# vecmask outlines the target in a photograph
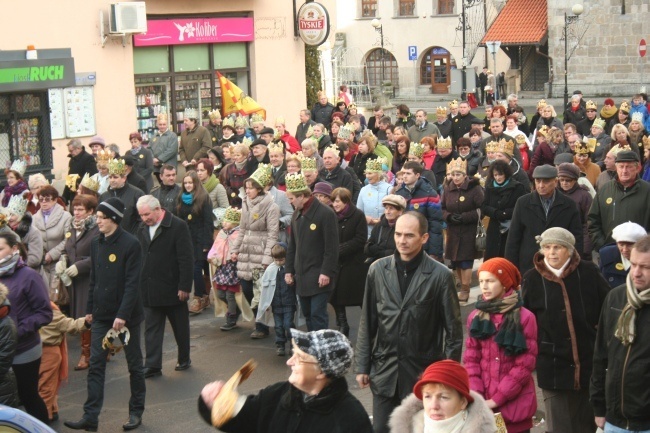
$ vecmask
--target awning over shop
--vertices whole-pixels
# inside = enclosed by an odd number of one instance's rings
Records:
[[[509,0],[503,8],[498,16],[481,41],[480,45],[484,45],[488,41],[500,41],[502,46],[523,45],[535,45],[543,43],[547,35],[548,24],[547,11],[547,0]]]

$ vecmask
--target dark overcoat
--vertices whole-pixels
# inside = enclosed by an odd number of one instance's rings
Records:
[[[475,260],[477,253],[475,246],[478,218],[478,211],[483,203],[484,195],[478,178],[468,178],[458,187],[452,181],[445,186],[442,201],[443,218],[447,223],[447,238],[445,246],[445,258],[454,261]],[[451,222],[450,217],[454,214],[460,214],[462,223],[458,224]]]
[[[95,219],[87,225],[85,230],[78,237],[76,231],[73,227],[66,233],[65,252],[67,256],[67,266],[75,265],[79,273],[72,280],[72,286],[70,304],[70,317],[77,318],[85,315],[88,298],[88,293],[90,281],[91,261],[90,254],[92,241],[99,236],[99,231]]]
[[[363,297],[367,267],[364,263],[365,259],[364,248],[367,237],[367,225],[364,213],[351,203],[349,209],[345,216],[338,219],[339,241],[339,262],[340,268],[335,288],[330,301],[332,305],[343,306],[362,306]]]
[[[504,257],[508,232],[501,233],[501,222],[511,221],[515,205],[520,196],[526,195],[526,191],[523,185],[512,178],[510,178],[508,183],[501,187],[495,187],[486,183],[485,196],[484,202],[481,208],[483,215],[489,217],[490,219],[486,232],[487,236],[486,248],[484,256],[484,260],[496,257]]]

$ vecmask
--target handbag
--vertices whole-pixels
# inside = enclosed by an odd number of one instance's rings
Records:
[[[50,284],[49,290],[50,300],[59,306],[69,305],[70,301],[70,298],[68,289],[57,274],[53,272],[51,275]]]
[[[507,430],[504,418],[500,412],[494,414],[495,420],[495,421],[497,428],[496,433],[507,433]]]
[[[475,243],[475,248],[477,252],[482,252],[486,250],[486,232],[484,227],[482,223],[481,217],[480,210],[477,210],[478,214],[478,219],[476,232]]]

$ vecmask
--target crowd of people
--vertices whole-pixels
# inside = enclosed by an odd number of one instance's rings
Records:
[[[343,87],[335,105],[322,93],[312,110],[301,110],[294,137],[281,117],[270,123],[259,115],[222,117],[218,109],[209,112],[209,124],[202,125],[197,110],[184,111],[184,130],[177,138],[165,113],[157,117],[158,132],[146,143],[136,131],[128,136],[131,147],[123,153],[99,136],[91,138],[89,153],[78,139],[69,141],[70,164],[62,195],[40,173],[24,178],[25,162],[17,161],[6,171],[7,183],[0,194],[0,343],[6,346],[0,377],[1,402],[15,407],[19,400],[27,412],[46,423],[58,419],[57,390],[68,373],[66,333],[80,333],[81,356],[73,370],[87,370],[88,396],[80,420],[64,422],[69,428],[96,432],[103,400],[106,362],[123,346],[129,368],[131,393],[125,431],[141,426],[147,380],[162,376],[164,326],[169,319],[178,348],[176,371],[190,369],[190,317],[211,308],[223,321],[221,332],[233,331],[244,320],[254,321],[253,340],[274,336],[275,351],[293,368],[288,383],[274,385],[249,398],[240,396],[222,431],[256,431],[269,423],[290,423],[315,432],[336,423],[343,428],[379,432],[493,432],[501,421],[509,433],[530,431],[537,404],[533,371],[544,395],[546,432],[648,431],[643,320],[650,286],[650,184],[650,118],[644,94],[616,106],[609,97],[601,110],[576,91],[560,119],[554,107],[542,99],[529,123],[514,94],[501,105],[486,105],[484,119],[473,115],[468,101],[453,102],[431,114],[399,104],[394,121],[378,105],[366,120]],[[349,392],[343,376],[351,369],[359,386],[373,391],[372,428],[365,411]],[[224,384],[217,382],[205,387],[198,402],[201,414],[211,423],[210,411]],[[461,323],[460,306],[467,304],[474,275],[481,291],[465,326]],[[354,348],[351,343],[347,307],[362,308]],[[333,307],[336,330],[330,330],[328,304]],[[307,333],[294,329],[304,323]]]

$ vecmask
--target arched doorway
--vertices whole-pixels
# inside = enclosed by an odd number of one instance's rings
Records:
[[[451,69],[457,68],[455,60],[445,48],[434,46],[427,50],[422,56],[420,68],[420,85],[431,85],[431,93],[438,94],[445,94],[449,92],[449,87],[451,83]]]
[[[394,88],[399,87],[399,74],[397,61],[393,55],[386,49],[377,48],[369,52],[365,61],[365,79],[367,84],[371,87],[380,86],[383,80],[384,83],[390,82]]]

